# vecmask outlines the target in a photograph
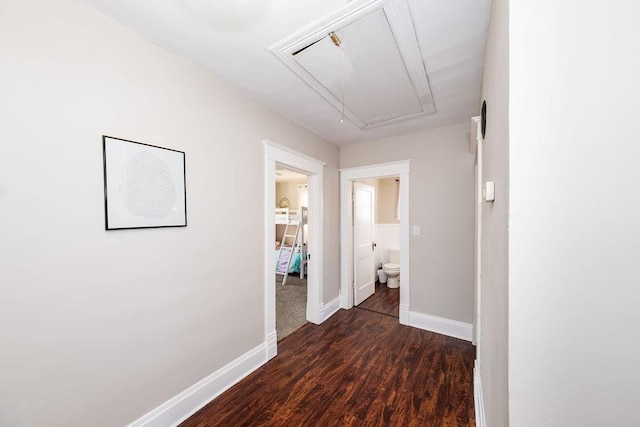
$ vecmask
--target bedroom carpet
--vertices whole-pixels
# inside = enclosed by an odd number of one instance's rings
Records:
[[[286,285],[282,285],[283,276],[276,275],[276,326],[278,341],[289,335],[307,323],[306,316],[307,288],[307,279],[301,279],[296,275],[289,275]]]

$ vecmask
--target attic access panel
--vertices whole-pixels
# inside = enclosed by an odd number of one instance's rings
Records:
[[[344,95],[344,115],[361,129],[436,112],[406,0],[351,2],[327,18],[312,24],[270,48],[278,57],[337,110],[341,112]],[[336,46],[329,36],[333,31],[340,40],[340,47]]]

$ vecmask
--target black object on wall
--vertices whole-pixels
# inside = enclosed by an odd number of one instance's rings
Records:
[[[484,100],[482,105],[481,114],[481,131],[483,140],[485,138],[486,128],[486,117],[487,113],[486,110],[486,100]]]

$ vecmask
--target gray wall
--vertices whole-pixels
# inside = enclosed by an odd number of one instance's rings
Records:
[[[344,168],[389,162],[396,160],[412,159],[410,167],[410,225],[421,225],[421,236],[411,236],[411,283],[410,310],[422,313],[469,323],[473,322],[473,254],[474,218],[473,214],[474,192],[474,157],[469,151],[469,124],[465,123],[425,132],[345,146],[341,147],[340,166]]]
[[[638,141],[638,112],[640,64],[638,53],[640,3],[636,1],[596,2],[542,0],[534,2],[510,2],[509,20],[510,110],[509,333],[510,424],[515,427],[544,426],[607,426],[630,427],[640,425],[640,343],[637,330],[640,319],[640,225],[640,145]]]
[[[397,208],[399,192],[399,184],[396,180],[396,178],[384,178],[378,180],[377,194],[376,223],[381,224],[398,224],[399,222],[397,215]]]
[[[509,210],[509,119],[508,106],[509,101],[508,26],[508,0],[493,0],[485,63],[483,85],[483,95],[488,107],[487,129],[484,142],[483,181],[495,181],[496,197],[494,203],[482,203],[482,247],[481,334],[477,357],[480,362],[480,368],[487,426],[503,427],[508,425],[508,232]]]
[[[0,116],[2,120],[2,154],[0,158],[0,281],[3,285],[0,300],[0,426],[124,426],[256,346],[264,342],[264,138],[269,138],[327,162],[324,185],[325,249],[325,302],[339,295],[338,148],[235,90],[200,68],[143,39],[75,1],[59,0],[4,1],[0,7],[0,52],[9,65],[0,67]],[[151,230],[104,231],[101,134],[106,134],[186,151],[188,227]]]

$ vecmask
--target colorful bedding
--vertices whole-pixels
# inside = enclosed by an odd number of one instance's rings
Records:
[[[281,248],[275,251],[276,272],[284,272],[286,268],[288,261],[288,257],[287,255],[291,252],[291,248],[283,248],[286,252],[278,263]],[[295,252],[290,266],[289,267],[289,273],[300,273],[300,262],[301,264],[300,252]]]

